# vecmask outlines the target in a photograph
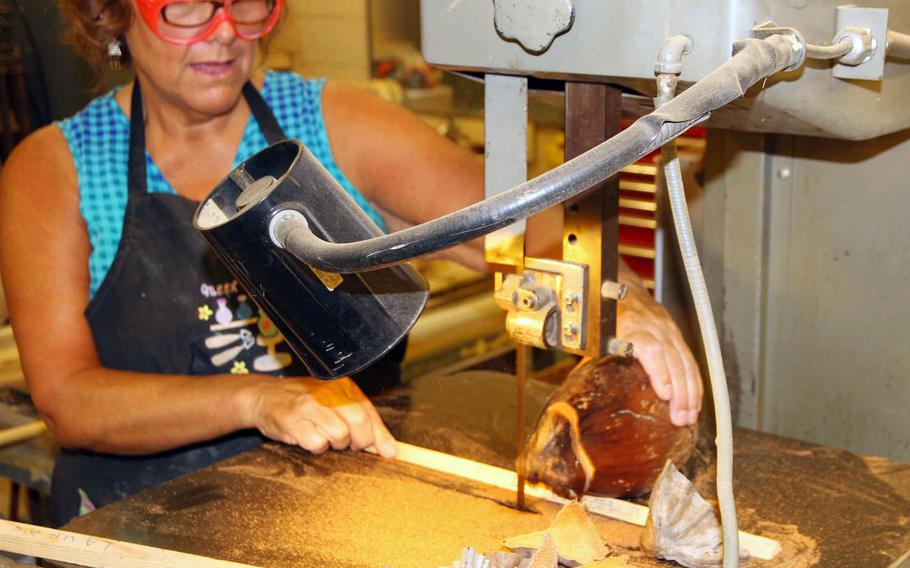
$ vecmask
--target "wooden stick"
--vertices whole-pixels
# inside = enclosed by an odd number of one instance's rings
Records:
[[[509,470],[401,442],[398,442],[398,452],[397,461],[453,475],[514,492],[517,482],[517,474]],[[588,496],[584,496],[582,501],[591,513],[611,518],[644,527],[648,514],[648,507],[618,499]],[[747,549],[752,556],[764,560],[772,560],[782,549],[781,544],[772,539],[739,531],[740,545]],[[525,495],[564,505],[568,500],[556,495],[544,486],[526,484]],[[365,451],[376,453],[372,446]]]
[[[0,520],[0,550],[93,568],[255,568],[248,565],[146,546],[4,520]]]
[[[0,447],[2,447],[16,443],[41,435],[46,431],[46,427],[43,421],[38,420],[21,425],[0,430]]]

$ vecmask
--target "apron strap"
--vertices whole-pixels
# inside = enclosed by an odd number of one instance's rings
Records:
[[[270,108],[261,95],[251,82],[247,81],[243,87],[243,95],[260,129],[267,141],[269,145],[285,140],[288,138]]]
[[[128,169],[128,196],[147,195],[147,180],[145,130],[144,116],[141,91],[138,78],[136,78],[133,85],[131,104]],[[243,87],[242,93],[262,133],[270,145],[288,138],[270,108],[261,95],[251,82],[247,81]]]
[[[145,140],[144,109],[143,110],[141,91],[138,78],[134,81],[130,107],[130,125],[128,167],[128,196],[145,195],[147,191],[146,149]]]

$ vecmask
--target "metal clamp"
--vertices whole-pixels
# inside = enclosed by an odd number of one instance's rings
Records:
[[[578,353],[583,351],[585,344],[587,267],[582,264],[544,259],[526,258],[524,273],[506,275],[495,292],[494,297],[500,307],[508,311],[506,326],[511,337],[518,343],[548,349],[555,349]]]
[[[783,71],[793,71],[799,69],[805,62],[807,53],[806,46],[806,41],[803,35],[797,30],[793,28],[778,26],[774,21],[766,21],[752,28],[752,34],[755,39],[763,40],[776,35],[780,36],[790,42],[792,47],[792,53],[790,65]]]
[[[878,43],[876,39],[872,34],[870,29],[861,27],[854,26],[843,29],[839,32],[832,43],[837,44],[848,39],[853,45],[851,51],[837,61],[839,64],[851,66],[858,66],[871,61],[878,47]]]

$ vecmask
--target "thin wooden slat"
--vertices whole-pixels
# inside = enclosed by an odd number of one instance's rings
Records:
[[[640,182],[624,180],[620,180],[620,189],[626,191],[631,191],[643,193],[655,194],[657,189],[656,184],[647,182]]]
[[[642,228],[654,230],[657,228],[657,220],[629,215],[619,215],[619,224],[622,226]]]
[[[398,452],[397,461],[456,476],[514,492],[517,482],[517,474],[512,471],[437,451],[401,442],[398,442]],[[619,499],[585,496],[583,502],[591,513],[611,518],[640,526],[645,526],[648,513],[647,507]],[[782,550],[781,545],[775,540],[740,531],[740,543],[752,556],[765,560],[771,560]],[[558,504],[564,504],[569,501],[556,495],[543,486],[526,484],[525,495]],[[377,453],[371,448],[367,448],[370,453]]]
[[[4,520],[0,520],[0,550],[93,568],[256,568],[249,565],[135,544],[82,534]]]
[[[657,173],[657,167],[653,165],[635,163],[623,168],[622,172],[630,174],[652,176],[656,177]]]
[[[46,426],[43,421],[38,420],[29,423],[0,430],[0,447],[20,442],[34,437],[40,435],[46,431]]]
[[[658,209],[654,201],[642,200],[621,197],[618,204],[623,208],[641,211],[654,212]]]
[[[653,248],[639,247],[628,245],[619,245],[619,252],[621,255],[630,256],[647,259],[656,259],[656,253]]]

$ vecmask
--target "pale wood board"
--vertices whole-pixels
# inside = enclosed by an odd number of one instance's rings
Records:
[[[70,563],[91,568],[251,568],[250,565],[221,560],[113,540],[77,533],[4,520],[0,520],[0,550],[40,558]]]
[[[399,442],[397,460],[402,462],[453,475],[499,488],[513,491],[517,489],[517,474],[513,471],[425,448],[405,443]],[[591,513],[615,519],[639,526],[644,526],[649,512],[647,507],[619,499],[585,496],[583,502]],[[775,540],[740,531],[740,545],[748,551],[753,557],[765,560],[772,560],[782,549],[781,545]],[[525,495],[559,504],[564,504],[569,501],[554,494],[544,486],[525,484]]]
[[[17,443],[34,437],[42,434],[47,431],[46,426],[43,421],[38,420],[29,423],[0,430],[0,447]]]

